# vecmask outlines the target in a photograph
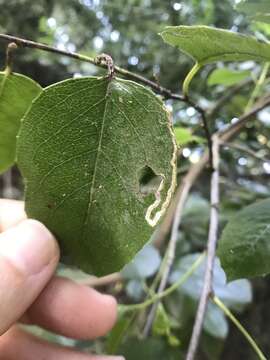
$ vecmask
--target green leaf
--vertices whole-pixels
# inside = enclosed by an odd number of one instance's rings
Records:
[[[20,120],[31,104],[32,101],[43,89],[35,82],[31,79],[20,74],[0,72],[0,155],[0,174],[14,164],[15,158],[16,138],[20,125]]]
[[[190,129],[186,128],[174,127],[174,131],[176,139],[178,145],[183,146],[190,142],[203,143],[204,141],[204,139],[203,138],[199,136],[193,135]]]
[[[270,22],[270,4],[268,0],[244,0],[239,3],[235,7],[237,11],[242,12],[249,16],[253,20],[260,21],[264,21],[263,19],[269,20],[265,22]]]
[[[144,360],[183,360],[184,356],[178,348],[169,346],[166,340],[162,338],[151,337],[146,339],[129,338],[125,343],[121,345],[119,353],[124,356],[126,360],[135,360],[139,359]]]
[[[49,87],[36,99],[32,107],[23,120],[18,140],[18,164],[26,181],[26,211],[28,215],[41,221],[54,233],[60,242],[64,261],[77,265],[85,271],[101,275],[117,271],[130,261],[149,239],[155,225],[166,210],[175,186],[176,170],[175,162],[177,149],[172,130],[169,115],[160,99],[149,90],[133,82],[117,79],[88,77],[67,80]],[[140,189],[146,169],[151,169],[159,178],[157,187],[149,194],[143,194]]]
[[[167,26],[160,34],[165,42],[173,46],[177,47],[195,60],[200,66],[218,61],[243,61],[247,60],[266,61],[270,61],[270,45],[257,40],[253,37],[222,29],[204,26]]]
[[[243,277],[247,277],[262,276],[270,272],[270,199],[265,199],[267,200],[260,201],[248,206],[236,214],[228,223],[223,232],[218,248],[218,254],[220,258],[222,267],[223,267],[229,279],[235,279]]]
[[[236,84],[241,81],[250,76],[250,71],[235,71],[225,68],[221,68],[223,69],[216,69],[212,71],[207,81],[208,85],[212,86],[213,85],[219,85],[230,86]]]

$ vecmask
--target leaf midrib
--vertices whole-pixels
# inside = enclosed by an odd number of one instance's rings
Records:
[[[112,80],[108,80],[108,82],[105,97],[106,100],[105,103],[104,111],[102,119],[102,123],[100,132],[98,145],[94,164],[94,168],[92,178],[92,180],[89,191],[89,197],[86,215],[84,220],[83,223],[83,236],[82,234],[83,239],[85,238],[87,222],[88,222],[91,207],[93,198],[95,182],[96,178],[97,169],[97,165],[99,160],[99,156],[102,151],[101,149],[102,145],[102,140],[104,131],[104,127],[105,123],[107,110],[108,100],[109,91],[110,85]]]

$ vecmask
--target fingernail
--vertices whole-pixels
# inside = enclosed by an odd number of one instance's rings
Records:
[[[0,235],[0,254],[9,260],[14,266],[27,275],[34,275],[41,272],[49,263],[59,255],[58,246],[53,236],[43,224],[35,220],[28,219],[23,221],[19,224]]]

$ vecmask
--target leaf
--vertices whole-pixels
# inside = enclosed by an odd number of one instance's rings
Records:
[[[223,267],[229,279],[235,279],[243,277],[249,277],[262,276],[270,272],[270,199],[260,201],[246,207],[235,215],[228,223],[225,227],[218,248],[218,254],[220,258],[222,267]]]
[[[220,265],[219,259],[216,257],[214,264],[213,291],[229,308],[236,310],[240,309],[252,301],[252,295],[251,286],[248,280],[242,279],[227,283],[226,282],[226,276]],[[205,265],[205,259],[189,278],[178,290],[181,293],[183,293],[196,301],[199,300],[204,281]],[[194,262],[198,258],[199,254],[189,254],[179,259],[179,260],[175,265],[169,280],[171,284],[177,281],[182,274],[186,272]]]
[[[29,216],[43,222],[56,236],[60,242],[64,261],[77,265],[84,271],[102,275],[120,270],[125,264],[129,262],[149,239],[154,226],[165,211],[169,203],[175,186],[176,170],[176,148],[169,115],[161,101],[149,90],[133,82],[117,79],[88,77],[67,80],[49,87],[36,99],[32,107],[23,120],[18,140],[18,165],[26,181],[26,211]],[[147,195],[141,193],[140,186],[145,169],[150,169],[159,177],[158,189]]]
[[[16,136],[20,126],[20,121],[24,114],[31,104],[32,101],[43,89],[35,82],[31,79],[20,74],[0,72],[0,155],[1,153],[0,162],[0,173],[5,171],[14,164],[15,160]]]
[[[250,71],[246,70],[240,71],[234,71],[229,69],[223,68],[221,69],[216,69],[212,72],[208,78],[207,82],[209,86],[215,85],[219,85],[230,86],[236,84],[241,81],[250,76]]]
[[[209,301],[207,308],[203,325],[204,330],[209,334],[214,337],[217,338],[224,339],[227,337],[229,328],[227,320],[223,312],[214,304],[210,302]]]
[[[264,22],[269,23],[270,23],[270,4],[268,0],[255,0],[257,1],[251,0],[245,0],[238,3],[235,7],[237,11],[242,12],[249,16],[251,20]]]
[[[130,263],[126,265],[122,271],[122,276],[127,279],[143,279],[154,275],[159,268],[161,262],[161,258],[159,253],[157,249],[150,245],[146,245],[136,256]]]
[[[183,146],[190,142],[203,143],[204,141],[204,139],[203,138],[199,136],[193,135],[190,129],[186,128],[174,127],[174,131],[176,139],[178,145]]]
[[[177,47],[195,60],[198,64],[203,65],[219,61],[243,61],[247,60],[266,61],[270,61],[270,45],[266,43],[257,40],[253,37],[222,29],[204,26],[167,26],[160,34],[165,42],[173,46]]]
[[[184,357],[179,348],[169,346],[166,340],[162,338],[152,337],[146,339],[142,339],[138,340],[139,339],[135,338],[129,338],[125,343],[121,345],[120,352],[127,360],[135,360],[139,359],[144,360],[166,360],[183,360]]]

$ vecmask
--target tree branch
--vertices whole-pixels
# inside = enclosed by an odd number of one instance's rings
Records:
[[[219,138],[216,134],[213,138],[213,170],[211,178],[211,188],[210,203],[211,201],[210,220],[207,248],[207,256],[203,287],[201,294],[194,325],[192,335],[187,353],[186,360],[193,360],[196,354],[202,330],[203,323],[209,299],[210,296],[213,291],[212,287],[213,273],[217,241],[218,237],[218,221],[219,217],[218,213],[219,195]]]
[[[13,42],[19,47],[31,48],[69,57],[77,60],[90,63],[102,68],[107,68],[107,66],[104,62],[100,62],[100,57],[93,58],[74,52],[63,50],[41,43],[28,40],[10,35],[4,34],[0,34],[0,39],[11,42]],[[174,93],[173,94],[171,90],[159,85],[159,84],[146,78],[141,75],[132,72],[115,65],[114,68],[115,72],[124,76],[128,78],[144,84],[152,88],[152,90],[168,99],[172,99],[184,102],[188,102],[186,98],[183,95]]]

